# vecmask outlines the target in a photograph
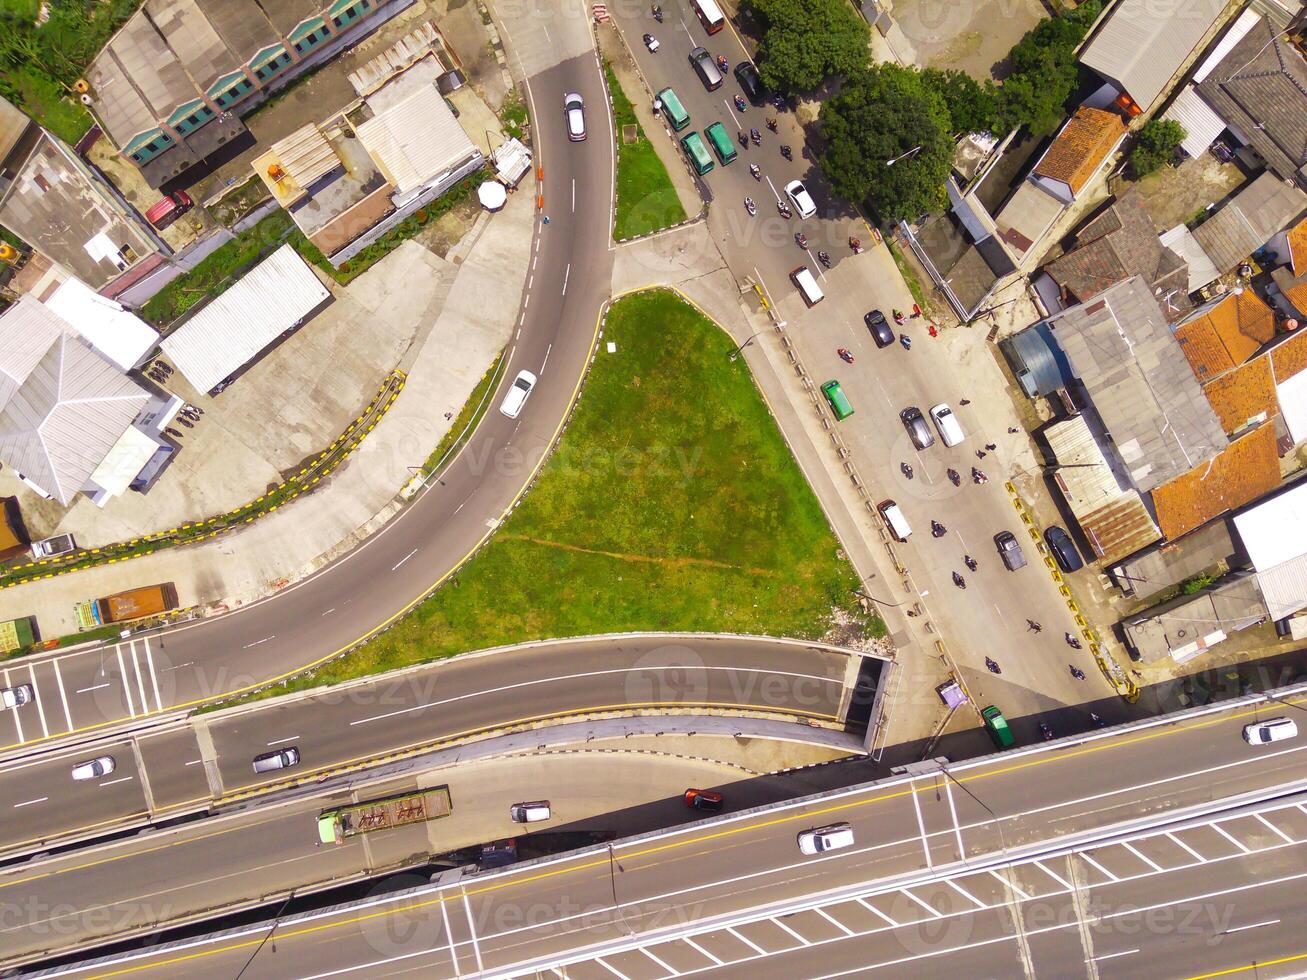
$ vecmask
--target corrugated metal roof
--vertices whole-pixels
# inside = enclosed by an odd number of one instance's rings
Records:
[[[1194,237],[1221,273],[1230,271],[1301,214],[1307,206],[1307,194],[1295,186],[1288,184],[1269,171],[1265,171],[1193,231]]]
[[[1257,574],[1257,579],[1272,620],[1279,620],[1307,607],[1307,555],[1303,555]]]
[[[1220,277],[1220,273],[1186,225],[1181,224],[1159,235],[1161,243],[1177,254],[1188,264],[1188,292],[1192,293],[1214,281]]]
[[[1233,25],[1228,28],[1208,55],[1194,72],[1192,78],[1194,83],[1201,83],[1233,48],[1261,19],[1261,14],[1250,6],[1241,13]]]
[[[0,315],[0,411],[4,408],[37,366],[56,340],[71,329],[67,323],[51,312],[33,296],[25,295]]]
[[[1100,30],[1081,53],[1080,62],[1107,78],[1120,83],[1138,105],[1145,109],[1151,106],[1227,6],[1227,0],[1119,0]]]
[[[392,108],[357,126],[357,136],[400,195],[408,194],[442,174],[446,173],[479,151],[464,132],[435,86],[431,85],[417,91]]]
[[[125,372],[136,366],[159,341],[158,333],[139,318],[114,301],[99,295],[77,279],[68,279],[60,285],[45,302],[47,308],[66,321],[93,347]]]
[[[1198,94],[1193,85],[1186,85],[1162,116],[1180,123],[1186,131],[1185,139],[1180,143],[1183,150],[1192,158],[1200,157],[1225,128],[1226,123]]]
[[[1296,445],[1307,440],[1307,371],[1297,374],[1276,386],[1276,396],[1282,417]]]
[[[1232,519],[1254,568],[1260,572],[1307,554],[1307,483],[1300,483],[1294,487],[1247,509]]]
[[[200,392],[210,391],[276,340],[282,333],[291,329],[329,296],[328,290],[289,244],[284,245],[163,340],[162,347],[169,358]]]

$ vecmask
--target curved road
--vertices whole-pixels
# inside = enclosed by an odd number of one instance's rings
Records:
[[[466,447],[407,509],[359,548],[284,592],[231,613],[130,642],[57,658],[37,658],[4,671],[11,683],[35,683],[38,700],[0,721],[0,751],[173,708],[187,708],[289,676],[343,652],[405,614],[477,550],[510,512],[559,433],[582,379],[598,333],[598,317],[611,281],[610,222],[614,142],[606,95],[587,24],[576,15],[553,17],[551,45],[539,53],[540,70],[528,71],[537,163],[544,167],[543,193],[549,225],[537,221],[531,271],[499,391]],[[540,378],[519,418],[511,421],[496,410],[506,387],[523,368]],[[562,94],[580,91],[588,108],[589,140],[573,144],[564,137]],[[543,12],[522,19],[522,35],[531,35]]]

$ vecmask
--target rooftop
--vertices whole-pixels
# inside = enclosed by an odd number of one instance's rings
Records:
[[[1258,357],[1206,384],[1203,389],[1225,432],[1231,435],[1253,423],[1274,416],[1279,410],[1274,379],[1272,375],[1270,358]]]
[[[1307,334],[1300,330],[1290,335],[1270,349],[1268,353],[1277,385],[1295,376],[1307,368]]]
[[[1199,93],[1225,120],[1247,138],[1273,171],[1282,179],[1295,179],[1307,187],[1307,110],[1307,64],[1302,55],[1266,17],[1262,17],[1234,46],[1198,86]]]
[[[1261,174],[1194,230],[1194,237],[1221,273],[1233,271],[1239,264],[1302,214],[1307,205],[1307,195],[1300,189],[1285,182],[1268,171]]]
[[[1290,253],[1290,266],[1294,276],[1307,276],[1307,217],[1299,222],[1288,232],[1287,237]]]
[[[1079,192],[1125,134],[1125,127],[1119,115],[1099,109],[1081,106],[1065,124],[1032,172],[1032,176],[1040,176],[1064,182],[1069,186],[1073,195]]]
[[[1065,311],[1052,321],[1054,335],[1089,395],[1136,489],[1147,492],[1212,457],[1228,443],[1222,428],[1173,336],[1148,286],[1137,276],[1109,288],[1089,302]]]
[[[1119,0],[1095,35],[1081,52],[1080,62],[1104,77],[1120,83],[1140,108],[1147,109],[1159,96],[1227,6],[1227,0]]]
[[[1167,538],[1173,540],[1227,511],[1241,507],[1274,490],[1281,482],[1274,424],[1264,424],[1232,442],[1212,459],[1200,464],[1184,474],[1153,490],[1152,497],[1158,523]]]
[[[1243,363],[1275,336],[1275,317],[1271,309],[1251,290],[1243,289],[1237,293],[1233,292],[1202,308],[1176,328],[1175,335],[1197,378],[1201,383],[1213,379]]]
[[[1268,614],[1257,579],[1248,572],[1226,577],[1219,585],[1191,596],[1184,595],[1124,621],[1122,627],[1128,643],[1144,661],[1154,661],[1167,656],[1181,663],[1227,639],[1230,633],[1247,628],[1266,619]]]

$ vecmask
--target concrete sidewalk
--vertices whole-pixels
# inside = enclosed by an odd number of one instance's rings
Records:
[[[73,606],[81,600],[106,595],[147,582],[174,582],[181,605],[239,606],[269,594],[305,576],[366,538],[402,507],[396,495],[449,429],[449,416],[456,416],[493,360],[508,342],[527,272],[532,239],[534,191],[529,179],[498,215],[483,214],[463,242],[444,260],[415,242],[406,243],[349,287],[351,301],[368,317],[411,316],[434,321],[423,342],[402,353],[398,366],[408,373],[408,383],[384,419],[322,489],[302,497],[243,530],[198,546],[173,549],[133,560],[18,586],[0,593],[0,620],[35,614],[43,636],[52,638],[77,632]],[[426,283],[422,307],[413,310],[411,296],[393,287],[394,282]]]

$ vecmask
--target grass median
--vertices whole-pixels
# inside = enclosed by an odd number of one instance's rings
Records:
[[[733,341],[678,297],[659,290],[622,299],[610,311],[602,345],[568,429],[528,495],[483,550],[411,615],[367,645],[266,694],[334,683],[472,650],[542,638],[646,630],[725,632],[819,638],[833,627],[837,609],[852,619],[862,618],[853,602],[857,579],[741,359],[729,361]],[[879,635],[883,626],[871,620],[867,631]]]
[[[617,148],[616,200],[613,236],[619,241],[648,234],[684,222],[687,216],[665,167],[637,119],[633,105],[623,91],[610,65],[605,64],[605,72],[612,99]],[[628,143],[623,136],[626,127],[633,127],[635,140]]]

